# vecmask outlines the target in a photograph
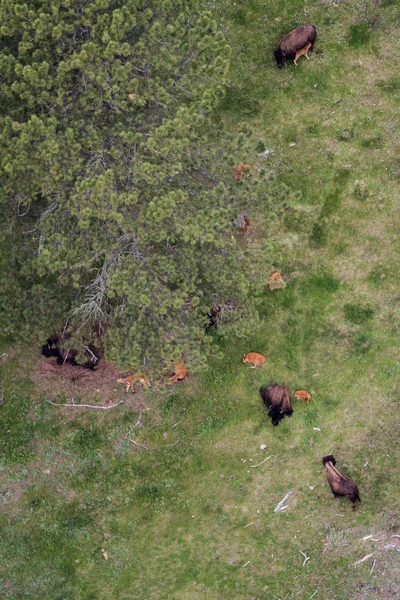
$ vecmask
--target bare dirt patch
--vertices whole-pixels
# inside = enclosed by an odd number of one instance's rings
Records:
[[[122,374],[112,365],[104,361],[100,362],[97,368],[92,370],[67,364],[60,366],[53,360],[41,358],[36,369],[31,378],[38,393],[43,395],[49,400],[56,402],[64,401],[80,403],[90,403],[101,406],[110,406],[124,399],[124,405],[135,411],[147,410],[148,406],[138,386],[135,394],[125,392],[125,386],[116,381]]]

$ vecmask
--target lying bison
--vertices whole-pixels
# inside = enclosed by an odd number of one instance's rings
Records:
[[[311,25],[304,25],[288,33],[279,43],[277,50],[273,52],[278,67],[282,68],[286,59],[293,60],[296,65],[299,57],[304,54],[308,60],[308,50],[312,51],[314,47],[314,43],[316,39],[317,34],[315,26]]]
[[[273,426],[277,426],[280,420],[286,415],[290,416],[293,414],[293,410],[291,406],[289,392],[287,388],[281,385],[273,384],[260,388],[260,393],[265,407],[268,408],[268,414],[271,418]]]
[[[42,346],[42,355],[47,358],[52,357],[57,357],[57,365],[63,365],[67,363],[73,366],[81,366],[90,369],[95,369],[102,355],[102,351],[91,344],[83,345],[85,353],[88,359],[85,363],[78,363],[76,359],[78,355],[78,350],[68,347],[70,336],[67,334],[63,337],[55,335],[47,339],[47,343]]]
[[[335,468],[336,462],[335,458],[331,455],[323,457],[322,463],[327,469],[328,480],[334,496],[346,496],[353,504],[353,509],[357,509],[357,502],[361,502],[358,487],[354,481],[344,476]]]

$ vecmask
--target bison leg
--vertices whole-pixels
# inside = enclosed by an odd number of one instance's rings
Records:
[[[305,54],[306,58],[309,60],[308,54],[308,50],[311,48],[312,44],[310,42],[309,45],[308,43],[306,47]]]

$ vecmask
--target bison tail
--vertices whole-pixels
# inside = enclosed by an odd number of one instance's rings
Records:
[[[336,460],[333,455],[330,455],[323,457],[322,462],[324,466],[325,466],[327,462],[332,462],[332,463],[335,467],[336,463]]]

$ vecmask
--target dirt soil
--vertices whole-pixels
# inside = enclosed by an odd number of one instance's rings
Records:
[[[148,402],[145,401],[139,384],[135,384],[135,394],[125,392],[125,385],[117,382],[117,378],[125,376],[108,362],[101,361],[96,369],[92,370],[68,364],[58,365],[55,358],[47,358],[41,357],[36,370],[31,378],[37,391],[48,399],[54,402],[59,402],[63,401],[81,403],[92,403],[101,406],[109,406],[123,400],[131,410],[139,411],[148,409]]]

